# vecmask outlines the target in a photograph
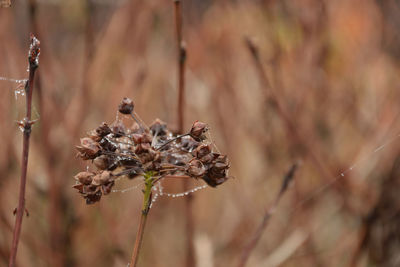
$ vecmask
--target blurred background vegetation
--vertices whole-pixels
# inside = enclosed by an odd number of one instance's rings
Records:
[[[240,1],[183,0],[184,36],[187,52],[185,128],[189,129],[194,119],[207,122],[218,148],[230,158],[232,179],[216,189],[209,188],[195,193],[194,199],[196,260],[198,267],[235,266],[243,249],[279,190],[284,175],[293,162],[300,162],[295,182],[284,197],[249,261],[247,266],[400,266],[399,166],[400,100],[400,2],[395,0],[278,0]],[[33,31],[41,42],[39,80],[34,92],[34,118],[40,119],[33,129],[28,173],[27,206],[30,215],[24,219],[18,258],[19,266],[126,266],[133,246],[141,205],[141,189],[109,195],[96,205],[88,206],[72,188],[74,174],[86,167],[75,155],[75,146],[86,132],[104,121],[111,123],[115,119],[118,102],[125,96],[134,99],[136,111],[148,125],[157,117],[176,127],[177,90],[176,53],[173,1],[105,0],[31,0],[13,2],[12,8],[0,8],[0,77],[26,79],[29,33]],[[16,83],[0,80],[0,266],[7,266],[14,222],[13,211],[17,204],[22,134],[15,122],[23,118],[24,96],[15,97]],[[184,266],[184,199],[160,198],[150,212],[140,264],[144,266]],[[257,48],[265,77],[261,74],[245,40],[250,40]],[[182,183],[171,183],[167,187],[170,192],[182,192]],[[132,186],[136,181],[128,181],[116,185],[121,188]]]

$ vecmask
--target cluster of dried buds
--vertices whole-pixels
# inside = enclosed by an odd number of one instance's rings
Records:
[[[223,183],[228,179],[227,172],[229,168],[229,163],[226,155],[213,152],[211,143],[206,139],[207,125],[198,121],[194,122],[189,132],[182,135],[175,135],[168,129],[166,124],[157,118],[149,127],[145,126],[134,111],[134,105],[132,100],[124,98],[119,106],[119,112],[132,117],[136,122],[129,128],[125,127],[122,121],[118,120],[110,125],[103,123],[81,140],[81,145],[76,147],[78,151],[78,156],[84,160],[91,160],[98,170],[94,172],[88,171],[80,172],[74,177],[77,182],[74,186],[85,199],[87,204],[91,204],[100,200],[102,195],[106,195],[111,192],[117,178],[124,176],[132,179],[150,172],[158,179],[163,179],[169,176],[180,176],[204,180],[208,185],[215,187]]]

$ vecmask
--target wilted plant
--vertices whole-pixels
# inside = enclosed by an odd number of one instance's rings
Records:
[[[157,119],[148,127],[143,123],[134,111],[134,102],[128,98],[124,98],[119,106],[119,112],[134,119],[135,123],[128,129],[120,119],[109,125],[103,123],[81,140],[81,145],[77,146],[78,156],[84,160],[91,160],[96,167],[98,171],[83,171],[74,176],[77,183],[73,186],[83,196],[87,204],[92,204],[100,200],[102,196],[110,193],[117,179],[124,177],[131,179],[143,176],[145,185],[142,212],[142,216],[131,262],[131,266],[135,266],[145,223],[150,207],[152,195],[152,189],[156,182],[169,177],[181,177],[189,179],[202,179],[210,186],[215,187],[223,183],[228,179],[227,172],[229,168],[229,163],[226,155],[222,155],[212,150],[212,142],[206,138],[208,128],[206,124],[198,121],[194,122],[189,132],[181,135],[175,135],[167,128],[167,124]]]

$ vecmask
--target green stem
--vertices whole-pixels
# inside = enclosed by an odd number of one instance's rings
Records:
[[[129,267],[136,267],[137,265],[138,257],[140,250],[143,238],[144,230],[148,214],[150,209],[152,190],[154,173],[152,172],[148,172],[144,175],[145,181],[145,188],[143,192],[144,194],[142,210],[142,213],[136,238],[131,260]]]

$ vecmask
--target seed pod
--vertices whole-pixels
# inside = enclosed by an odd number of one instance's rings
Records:
[[[93,141],[97,142],[101,141],[102,137],[98,135],[98,133],[94,130],[92,130],[88,135],[88,137],[92,139]]]
[[[92,185],[97,185],[95,186],[103,185],[111,181],[112,181],[112,174],[108,171],[104,171],[94,176],[92,181]]]
[[[209,153],[204,156],[200,158],[201,162],[205,164],[208,164],[214,161],[218,156],[218,154],[214,153]]]
[[[109,156],[103,155],[96,157],[93,161],[94,165],[100,170],[104,170],[108,169],[110,165],[110,161]]]
[[[192,153],[192,155],[198,159],[200,159],[208,154],[212,153],[211,152],[211,146],[206,144],[200,144]]]
[[[221,178],[212,177],[207,174],[208,175],[203,176],[202,178],[209,186],[214,187],[215,187],[223,183],[227,180],[228,180],[228,177],[219,177]]]
[[[111,130],[109,126],[104,122],[97,128],[96,129],[96,133],[101,137],[103,137],[111,133]]]
[[[81,146],[77,146],[76,149],[80,152],[78,155],[85,160],[89,159],[93,159],[97,156],[99,151],[100,151],[100,147],[99,144],[92,139],[87,137],[83,138],[81,138]]]
[[[195,177],[195,178],[203,176],[205,174],[206,170],[204,166],[200,161],[196,159],[192,159],[189,163],[188,165],[187,172],[191,177]]]
[[[208,130],[207,128],[207,124],[197,121],[196,120],[193,124],[189,134],[190,134],[191,137],[197,141],[201,141],[206,139],[205,135],[203,134]]]
[[[86,172],[81,172],[74,176],[74,179],[80,183],[86,185],[90,185],[95,174],[94,173],[85,171]]]
[[[132,100],[126,97],[124,97],[120,104],[118,109],[120,113],[125,114],[130,114],[132,113],[134,108],[134,104]]]

